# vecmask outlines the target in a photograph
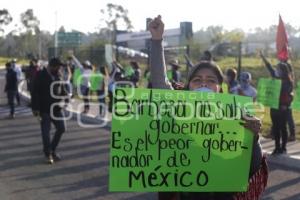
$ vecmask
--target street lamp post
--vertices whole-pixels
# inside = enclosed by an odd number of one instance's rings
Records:
[[[57,38],[58,40],[57,35],[57,11],[55,11],[55,31],[54,46],[54,56],[57,57],[57,53],[58,43]]]

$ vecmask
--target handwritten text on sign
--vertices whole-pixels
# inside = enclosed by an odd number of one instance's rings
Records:
[[[248,183],[250,160],[252,149],[252,134],[247,131],[239,124],[247,102],[252,102],[251,98],[223,94],[182,91],[135,89],[136,90],[119,88],[115,90],[112,129],[110,164],[110,191],[233,191],[245,191]]]
[[[268,107],[278,109],[279,105],[279,99],[281,87],[281,80],[277,79],[264,78],[260,78],[258,82],[257,91],[258,89],[257,97],[257,101]]]

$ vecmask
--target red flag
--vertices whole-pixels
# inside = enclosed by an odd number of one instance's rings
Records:
[[[277,57],[280,61],[284,61],[288,60],[289,55],[288,54],[288,40],[287,35],[284,24],[280,15],[279,16],[279,22],[277,30],[276,43],[277,53]]]

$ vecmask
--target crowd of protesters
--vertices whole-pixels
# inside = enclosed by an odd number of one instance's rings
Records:
[[[138,62],[132,60],[123,66],[114,60],[109,71],[107,66],[100,66],[96,67],[88,60],[81,62],[74,55],[70,55],[64,63],[60,61],[61,65],[58,71],[57,80],[61,80],[63,84],[65,106],[68,106],[70,99],[77,95],[82,98],[84,103],[83,114],[87,114],[90,110],[90,95],[93,91],[98,98],[99,108],[98,118],[104,118],[107,111],[112,113],[113,91],[117,84],[122,85],[131,84],[132,87],[141,87],[141,70]],[[283,62],[279,62],[275,70],[261,52],[261,57],[270,73],[272,78],[277,78],[282,80],[282,84],[280,96],[280,104],[279,109],[271,109],[270,114],[272,122],[271,134],[275,141],[275,148],[273,154],[286,153],[286,142],[295,140],[295,126],[290,106],[293,99],[293,71],[292,67],[287,61]],[[15,118],[15,106],[14,99],[16,99],[18,105],[20,105],[19,86],[24,72],[27,88],[32,98],[34,95],[34,85],[36,85],[36,77],[42,70],[47,68],[47,64],[42,65],[37,58],[32,58],[28,66],[22,68],[18,65],[16,58],[6,63],[6,71],[7,69],[5,90],[10,108],[10,113],[9,118]],[[224,77],[225,89],[222,84],[223,93],[227,92],[231,94],[247,96],[251,97],[256,101],[257,92],[255,88],[251,83],[252,79],[251,73],[244,71],[239,74],[239,81],[236,68],[227,69]],[[167,63],[166,73],[167,78],[174,89],[184,89],[181,66],[177,59],[170,59]],[[209,51],[205,51],[198,62],[213,62],[213,56]],[[151,71],[147,69],[144,74],[144,79],[147,83],[147,88],[153,88],[150,78]],[[192,62],[187,57],[186,61],[190,68],[194,67]],[[287,124],[289,128],[290,135],[288,137]]]
[[[13,119],[15,116],[15,98],[19,106],[20,103],[19,87],[24,73],[28,91],[31,97],[31,101],[30,105],[33,111],[33,114],[39,118],[41,127],[43,146],[43,151],[46,158],[47,162],[51,164],[61,159],[60,155],[55,151],[65,130],[65,122],[60,101],[64,102],[66,108],[70,103],[72,98],[81,98],[84,103],[82,114],[88,114],[91,109],[91,93],[96,94],[99,105],[99,112],[97,118],[105,118],[107,112],[112,112],[113,108],[113,95],[115,88],[120,86],[143,87],[141,83],[143,81],[147,88],[160,88],[180,90],[186,90],[188,85],[189,90],[208,92],[219,92],[245,96],[250,96],[255,103],[257,96],[257,92],[252,83],[252,73],[243,70],[239,75],[235,68],[230,68],[225,71],[225,76],[215,63],[211,52],[206,51],[199,57],[198,64],[194,65],[186,54],[185,57],[189,70],[187,78],[181,75],[183,71],[177,58],[168,59],[165,66],[163,55],[163,47],[161,46],[162,32],[154,26],[150,28],[152,36],[152,44],[150,61],[150,65],[145,71],[142,79],[142,72],[139,63],[133,59],[122,64],[116,61],[108,64],[108,66],[96,66],[88,60],[80,61],[74,54],[70,54],[64,63],[58,58],[52,58],[47,62],[41,62],[35,58],[31,59],[28,66],[21,68],[17,63],[16,58],[6,63],[6,82],[5,89],[10,109],[10,113],[9,118]],[[272,154],[274,155],[287,153],[286,145],[288,141],[295,141],[295,125],[292,114],[291,105],[293,98],[294,80],[293,69],[287,60],[280,60],[275,69],[265,57],[262,53],[259,53],[272,78],[280,79],[282,83],[279,100],[279,109],[270,109],[270,115],[272,122],[271,134],[275,140],[275,148]],[[263,169],[263,163],[264,159],[261,155],[258,142],[257,148],[253,150],[257,160],[252,161],[252,171],[251,175],[255,180],[255,175]],[[205,87],[198,88],[192,84],[197,85],[194,79],[198,78],[202,80],[204,75],[213,72],[212,76],[216,78],[215,83],[215,87],[210,87],[208,83]],[[166,195],[181,196],[184,200],[183,196],[187,195],[191,198],[199,198],[196,194],[160,194],[162,198],[166,198]],[[160,26],[162,22],[159,17],[152,22],[152,25]],[[51,123],[55,126],[55,134],[53,138],[50,137]],[[214,195],[224,197],[233,196],[233,194],[223,194],[214,194]],[[287,124],[289,128],[290,136],[288,136]],[[255,136],[259,132],[254,132]]]
[[[177,58],[165,59],[163,44],[164,24],[159,15],[149,23],[149,29],[151,33],[150,63],[145,71],[142,80],[142,73],[140,65],[135,59],[121,63],[114,61],[106,66],[97,66],[88,60],[80,60],[71,52],[65,62],[56,57],[50,58],[48,62],[41,62],[35,58],[30,59],[29,65],[22,68],[17,64],[17,60],[13,59],[5,64],[6,70],[6,80],[5,89],[10,110],[9,119],[15,119],[15,99],[18,105],[21,104],[19,91],[21,82],[24,74],[27,89],[31,97],[31,101],[29,105],[32,109],[33,115],[39,119],[42,141],[43,151],[47,164],[52,164],[62,159],[57,148],[66,129],[63,107],[68,107],[72,98],[78,98],[82,100],[84,105],[80,113],[86,116],[91,110],[91,94],[96,94],[99,110],[97,118],[102,119],[106,117],[107,112],[113,112],[113,97],[116,87],[131,87],[136,88],[143,87],[141,81],[146,82],[146,88],[191,91],[197,92],[224,93],[251,97],[254,103],[257,99],[257,91],[252,82],[252,74],[246,70],[239,73],[235,68],[228,68],[224,74],[214,59],[211,51],[204,51],[195,65],[191,61],[186,54],[185,58],[188,71],[185,78],[182,74],[182,66]],[[268,172],[265,155],[263,155],[259,139],[262,124],[260,119],[253,116],[246,116],[249,118],[242,118],[244,128],[253,134],[253,144],[247,191],[241,192],[158,192],[158,200],[165,200],[222,199],[226,200],[241,199],[259,199],[264,191],[268,178]],[[295,141],[295,126],[291,106],[293,100],[294,80],[293,68],[287,59],[280,60],[276,66],[272,66],[261,51],[260,56],[266,68],[272,78],[281,80],[281,88],[279,98],[279,108],[270,108],[270,117],[272,122],[271,133],[275,141],[275,147],[271,155],[286,154],[287,150],[286,146],[288,141]],[[51,123],[55,128],[55,133],[51,138]]]

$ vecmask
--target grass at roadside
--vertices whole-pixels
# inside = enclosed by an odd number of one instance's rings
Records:
[[[4,69],[5,67],[5,63],[10,61],[14,58],[3,57],[0,57],[0,69]],[[17,64],[22,65],[20,66],[24,65],[28,65],[29,61],[26,59],[17,59]]]

